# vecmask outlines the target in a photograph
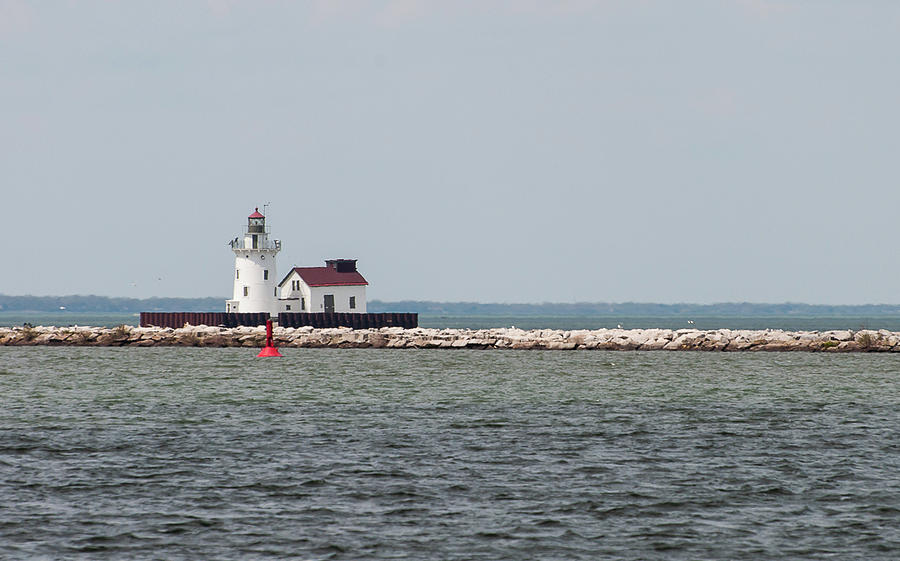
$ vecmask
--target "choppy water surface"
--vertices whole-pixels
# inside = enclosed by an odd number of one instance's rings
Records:
[[[898,357],[882,355],[445,351],[287,349],[283,359],[256,359],[249,349],[31,348],[0,348],[0,558],[133,559],[289,558],[312,559],[791,559],[896,559],[900,554],[900,401]]]
[[[482,329],[513,326],[523,329],[560,329],[564,330],[613,328],[640,329],[652,328],[713,330],[718,329],[746,329],[750,330],[779,329],[794,331],[810,331],[880,329],[900,332],[900,317],[888,316],[869,317],[837,316],[832,317],[824,316],[799,317],[787,315],[779,316],[737,317],[719,316],[690,318],[679,316],[643,317],[623,316],[447,316],[419,314],[419,326],[425,328],[451,328]],[[0,311],[0,327],[13,327],[25,324],[51,326],[69,326],[76,325],[110,327],[139,324],[139,314],[129,313],[92,313],[63,311],[57,312],[16,312]]]

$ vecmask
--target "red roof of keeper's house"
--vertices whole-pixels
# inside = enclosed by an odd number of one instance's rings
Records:
[[[264,214],[263,216],[258,210],[258,206],[255,210],[248,218],[264,218]]]
[[[284,284],[293,272],[297,273],[307,285],[311,287],[324,286],[341,286],[368,285],[368,283],[358,271],[350,272],[338,272],[335,268],[329,267],[294,267],[291,271],[280,284]]]

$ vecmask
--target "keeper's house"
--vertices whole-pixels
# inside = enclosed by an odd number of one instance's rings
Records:
[[[327,259],[325,267],[294,267],[278,285],[280,310],[285,312],[328,313],[366,313],[366,287],[368,283],[362,275],[358,272],[355,259]]]

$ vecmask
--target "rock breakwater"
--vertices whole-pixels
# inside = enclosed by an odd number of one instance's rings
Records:
[[[859,352],[900,352],[900,333],[883,330],[835,331],[730,330],[661,329],[533,330],[527,331],[515,328],[469,329],[388,328],[355,330],[348,328],[315,329],[310,327],[290,328],[277,327],[274,332],[276,346],[288,348],[404,348],[579,350],[754,351]],[[0,328],[0,345],[95,346],[127,346],[262,347],[265,341],[265,327],[240,327],[188,326],[181,329],[121,326],[114,328],[86,327],[24,327]]]

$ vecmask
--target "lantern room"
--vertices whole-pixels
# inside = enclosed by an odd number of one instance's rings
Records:
[[[247,232],[251,234],[260,234],[265,233],[265,216],[258,211],[258,206],[253,213],[248,218],[248,225]]]

